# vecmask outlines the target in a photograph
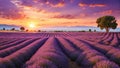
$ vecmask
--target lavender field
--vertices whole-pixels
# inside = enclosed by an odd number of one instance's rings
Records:
[[[120,68],[120,33],[110,32],[112,33],[98,32],[50,32],[32,33],[15,33],[5,32],[1,32],[0,35],[0,68]]]

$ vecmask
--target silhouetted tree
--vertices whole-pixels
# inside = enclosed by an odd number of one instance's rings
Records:
[[[41,32],[41,30],[38,30],[38,32]]]
[[[93,30],[89,29],[89,33],[90,32]]]
[[[24,27],[20,27],[20,30],[23,31],[26,29]]]
[[[27,28],[26,32],[30,31],[28,30]]]
[[[6,30],[4,27],[3,30]]]
[[[96,30],[93,31],[96,32]]]
[[[16,29],[14,28],[10,29],[13,31]]]
[[[109,32],[109,28],[116,29],[118,24],[117,25],[116,20],[114,16],[101,16],[103,17],[98,18],[96,22],[98,25],[97,26],[101,28],[99,29],[104,29],[105,27],[106,32]]]

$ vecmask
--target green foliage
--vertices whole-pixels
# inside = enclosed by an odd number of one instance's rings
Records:
[[[113,23],[111,23],[111,27],[112,29],[116,29],[118,24],[115,22]]]
[[[99,29],[105,29],[103,28],[107,29],[105,28],[109,29],[108,28],[116,29],[118,24],[117,24],[114,16],[104,16],[99,18],[98,18],[96,22],[98,25],[97,26],[101,28]]]

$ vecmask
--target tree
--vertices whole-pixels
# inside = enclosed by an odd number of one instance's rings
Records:
[[[3,30],[6,30],[4,27]]]
[[[41,30],[38,30],[38,32],[41,32]]]
[[[14,28],[10,29],[13,31],[16,29]]]
[[[24,27],[20,27],[20,30],[23,31],[26,29]]]
[[[26,33],[27,32],[30,30],[26,29]]]
[[[96,30],[93,31],[96,32]]]
[[[101,28],[99,29],[105,29],[107,33],[108,31],[109,33],[109,29],[111,29],[109,28],[116,29],[118,24],[117,25],[116,20],[114,16],[103,16],[99,18],[98,18],[96,22],[98,25],[97,26]]]
[[[89,29],[89,33],[90,32],[93,30]]]

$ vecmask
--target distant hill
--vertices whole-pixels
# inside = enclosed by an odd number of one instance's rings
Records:
[[[4,29],[3,28],[7,29],[16,28],[14,29],[19,29],[19,26],[11,25],[4,24],[0,24],[0,29]]]
[[[92,31],[96,30],[97,31],[104,32],[106,30],[101,30],[100,28],[92,26],[68,26],[70,27],[62,26],[61,27],[59,26],[55,27],[53,27],[41,28],[40,30],[53,31],[58,31],[56,30],[61,31],[89,31],[90,28]],[[113,32],[120,32],[120,28],[118,28],[114,30],[112,29],[109,31]]]
[[[89,31],[90,28],[92,31],[96,30],[97,31],[104,32],[106,30],[101,30],[100,28],[93,26],[57,26],[53,27],[44,27],[37,30],[46,31]],[[8,30],[6,29],[11,30],[9,29],[14,28],[18,30],[19,30],[20,26],[11,25],[1,24],[0,25],[0,29],[6,28],[4,29]],[[114,30],[112,29],[109,31],[113,32],[120,32],[120,28],[118,28]]]

